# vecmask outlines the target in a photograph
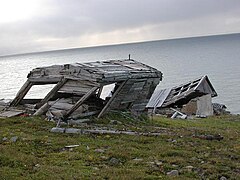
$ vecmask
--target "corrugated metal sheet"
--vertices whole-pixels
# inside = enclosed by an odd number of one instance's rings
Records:
[[[190,100],[194,98],[202,96],[202,95],[211,94],[211,98],[212,97],[218,96],[210,81],[208,77],[204,76],[202,77],[194,80],[184,84],[174,87],[170,89],[165,89],[158,91],[154,92],[148,103],[146,107],[155,109],[161,107],[167,107],[173,105],[181,105],[185,104]]]
[[[171,89],[162,89],[164,90],[156,91],[154,92],[149,101],[146,107],[149,108],[156,108],[161,107],[161,106],[164,102],[168,96],[171,91]]]

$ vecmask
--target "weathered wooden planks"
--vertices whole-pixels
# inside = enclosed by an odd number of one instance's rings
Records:
[[[53,97],[58,91],[67,81],[66,77],[65,79],[64,77],[63,79],[59,81],[55,87],[47,94],[41,102],[37,104],[37,108],[39,108]]]
[[[87,101],[87,97],[88,98],[99,88],[97,87],[93,87],[92,89],[81,98],[80,99],[71,109],[67,111],[66,115],[64,115],[64,118],[67,118],[68,117],[77,109],[83,104],[86,99]]]
[[[26,111],[22,110],[10,109],[12,110],[8,110],[0,112],[0,117],[12,117],[20,115],[24,113]]]
[[[124,85],[125,85],[127,81],[122,82],[121,84],[113,95],[104,107],[99,114],[98,117],[99,118],[105,113],[115,98],[122,89]]]
[[[84,63],[80,63],[60,65],[56,65],[34,69],[29,73],[27,81],[11,104],[13,106],[18,105],[22,100],[32,85],[56,84],[54,88],[40,101],[31,101],[39,104],[36,106],[38,114],[44,113],[47,111],[51,111],[67,118],[71,116],[80,117],[84,114],[86,115],[98,112],[100,111],[98,118],[110,110],[132,109],[133,110],[140,111],[144,110],[144,106],[150,97],[158,83],[162,78],[162,73],[159,71],[149,66],[131,59],[125,60],[118,60],[100,61]],[[114,93],[110,100],[102,100],[100,97],[103,86],[115,83],[117,85]],[[67,99],[72,97],[72,102],[59,102],[63,99]],[[78,108],[84,106],[90,108],[80,112]],[[58,99],[59,101],[52,103],[49,101],[53,101]]]
[[[27,80],[17,94],[14,100],[11,102],[10,106],[17,106],[25,96],[33,85],[33,83],[32,83],[28,80]]]

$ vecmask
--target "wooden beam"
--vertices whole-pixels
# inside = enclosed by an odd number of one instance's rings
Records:
[[[69,79],[63,78],[62,80],[58,82],[50,92],[46,95],[42,101],[37,104],[37,108],[39,108],[49,101],[58,91],[67,81]]]
[[[72,108],[68,110],[66,114],[64,115],[64,119],[65,119],[70,116],[73,112],[79,108],[84,102],[86,100],[98,89],[98,87],[94,87],[82,97],[78,100],[78,101]]]
[[[101,85],[97,94],[97,97],[100,98],[103,88],[103,86]]]
[[[39,116],[47,112],[48,110],[51,106],[47,103],[46,103],[40,107],[33,115],[35,116]]]
[[[34,78],[30,77],[28,80],[33,83],[37,85],[38,85],[53,84],[58,83],[60,80],[61,82],[62,76],[58,77],[48,77]]]
[[[30,89],[34,84],[28,80],[27,80],[18,92],[16,96],[11,103],[10,106],[17,106],[25,96],[28,92]]]
[[[101,111],[98,116],[99,119],[107,110],[116,96],[120,91],[126,83],[127,81],[127,80],[123,82],[122,82],[120,86],[118,88],[114,93],[112,97],[111,97],[107,103]]]

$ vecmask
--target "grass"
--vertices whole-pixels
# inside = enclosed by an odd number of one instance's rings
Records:
[[[154,117],[149,119],[133,120],[126,117],[112,116],[108,116],[102,119],[97,122],[105,125],[113,119],[123,122],[122,123],[110,126],[117,129],[126,129],[144,132],[152,132],[160,131],[162,135],[153,137],[145,136],[113,135],[85,135],[67,134],[49,133],[50,129],[56,124],[44,120],[39,117],[21,117],[0,119],[0,179],[105,179],[208,179],[218,179],[223,176],[229,179],[240,179],[240,116],[226,116],[212,117],[204,119],[180,120],[174,120],[161,117]],[[211,141],[195,137],[192,135],[204,135],[207,134],[220,134],[225,138],[221,141],[213,140]],[[180,176],[170,177],[165,174],[172,170],[178,170]],[[64,146],[79,144],[78,147],[68,149]],[[15,143],[9,140],[15,136],[19,137]],[[100,149],[103,151],[99,152],[95,149]],[[3,140],[4,136],[8,140]],[[117,161],[113,163],[113,158]],[[190,169],[186,166],[192,166]]]

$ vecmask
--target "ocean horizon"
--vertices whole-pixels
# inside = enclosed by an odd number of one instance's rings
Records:
[[[210,80],[218,94],[218,97],[213,98],[213,102],[225,104],[232,113],[236,114],[240,113],[240,90],[239,80],[240,74],[239,70],[240,62],[240,34],[230,34],[228,35],[221,35],[181,38],[173,39],[131,43],[78,48],[58,50],[43,52],[37,52],[4,56],[0,56],[0,61],[1,69],[0,74],[1,82],[0,93],[0,98],[10,99],[14,98],[16,94],[26,80],[28,74],[33,68],[58,64],[65,64],[79,62],[85,62],[105,60],[116,59],[127,59],[129,54],[131,54],[131,58],[156,68],[163,73],[163,81],[158,85],[157,89],[170,88],[195,79],[207,74]],[[34,87],[29,93],[28,98],[43,97],[49,91],[50,85],[45,88]]]

